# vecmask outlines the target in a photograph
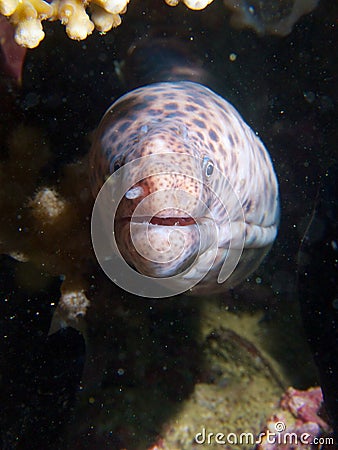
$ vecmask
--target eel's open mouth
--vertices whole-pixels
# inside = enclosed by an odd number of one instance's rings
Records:
[[[119,220],[119,222],[128,223],[132,222],[135,223],[147,223],[152,225],[169,226],[185,226],[196,225],[195,219],[191,217],[160,217],[156,216],[150,217],[143,217],[134,216],[130,217],[125,217]]]
[[[150,221],[151,224],[165,226],[185,226],[194,225],[196,224],[195,220],[191,217],[161,217],[153,216]]]

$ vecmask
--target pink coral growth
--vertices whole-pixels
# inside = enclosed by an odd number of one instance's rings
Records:
[[[260,435],[261,441],[256,447],[256,450],[306,450],[312,448],[311,445],[315,438],[321,435],[322,431],[329,432],[329,426],[318,414],[323,402],[323,395],[320,387],[309,388],[307,391],[296,390],[290,386],[282,397],[277,411],[270,417],[264,430]]]
[[[291,387],[290,386],[282,398],[280,404],[283,409],[287,409],[300,421],[304,423],[312,422],[318,424],[323,430],[327,430],[328,426],[325,421],[318,416],[318,412],[323,402],[323,395],[320,387],[310,388],[305,391],[297,390]]]

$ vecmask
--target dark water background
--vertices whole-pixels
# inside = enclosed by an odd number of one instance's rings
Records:
[[[75,160],[88,152],[89,136],[112,101],[128,89],[130,81],[122,80],[116,71],[132,43],[154,33],[174,35],[182,39],[202,61],[204,69],[213,76],[212,88],[233,103],[253,129],[257,131],[269,150],[279,178],[282,203],[282,218],[278,239],[268,259],[256,272],[272,290],[273,298],[270,310],[271,316],[283,301],[292,312],[296,301],[300,300],[305,326],[322,380],[327,386],[328,406],[336,417],[337,409],[337,357],[337,333],[335,322],[337,315],[335,253],[330,250],[330,243],[336,241],[337,210],[335,206],[337,169],[332,168],[337,158],[337,26],[338,8],[336,2],[323,0],[312,14],[302,18],[288,37],[259,37],[249,30],[235,30],[230,27],[228,12],[216,1],[204,11],[196,14],[182,7],[175,8],[149,1],[138,5],[132,2],[121,26],[103,37],[95,34],[79,44],[64,37],[64,28],[55,23],[46,25],[46,38],[37,49],[28,52],[23,73],[23,84],[16,101],[19,119],[30,125],[41,127],[51,143],[54,159],[43,175],[45,183],[56,180],[64,163]],[[65,448],[63,431],[72,418],[72,408],[83,368],[85,351],[83,339],[77,331],[68,329],[46,339],[52,312],[50,298],[58,299],[59,279],[50,280],[46,288],[36,292],[28,292],[19,286],[15,277],[18,263],[4,256],[1,261],[1,371],[2,394],[1,407],[2,449],[28,449]],[[301,387],[306,388],[309,381],[317,377],[310,375]],[[236,61],[230,62],[229,54],[236,54]],[[310,277],[303,276],[309,263]],[[301,263],[301,279],[296,276]],[[311,231],[311,240],[303,234]],[[16,299],[8,303],[7,297]],[[300,254],[301,242],[305,243]]]

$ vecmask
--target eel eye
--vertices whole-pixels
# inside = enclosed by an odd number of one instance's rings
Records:
[[[121,165],[120,162],[116,161],[114,164],[114,172],[115,172],[120,169]]]
[[[110,166],[111,168],[111,173],[113,173],[120,169],[123,165],[123,161],[120,159],[117,159],[113,160]]]
[[[205,175],[208,179],[211,176],[214,170],[214,164],[212,160],[208,157],[204,157],[203,160],[203,166]]]

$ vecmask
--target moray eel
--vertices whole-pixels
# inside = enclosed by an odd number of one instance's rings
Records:
[[[188,290],[193,294],[209,294],[231,288],[239,283],[257,268],[276,238],[279,219],[279,199],[277,178],[269,154],[260,140],[230,103],[203,85],[188,81],[154,83],[129,92],[116,101],[106,112],[96,132],[90,154],[91,180],[93,193],[96,197],[110,174],[119,174],[117,186],[124,186],[114,217],[114,226],[107,224],[105,232],[109,235],[111,229],[123,259],[138,272],[154,282],[164,280],[177,286],[177,293]],[[102,221],[111,205],[108,200],[100,211]],[[124,269],[115,270],[115,280]],[[151,296],[148,291],[140,295]]]

